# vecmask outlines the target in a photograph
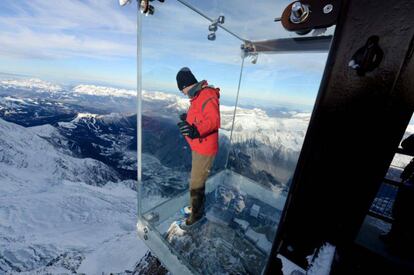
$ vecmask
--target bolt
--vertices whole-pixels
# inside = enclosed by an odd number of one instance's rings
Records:
[[[310,10],[308,5],[303,5],[301,2],[297,1],[292,4],[291,9],[290,21],[293,23],[297,24],[305,22],[308,18]]]
[[[332,12],[333,10],[333,6],[332,4],[328,4],[324,6],[323,10],[324,14],[328,14]]]
[[[300,19],[302,16],[304,12],[304,8],[302,4],[299,2],[295,2],[292,6],[292,14],[298,19]]]

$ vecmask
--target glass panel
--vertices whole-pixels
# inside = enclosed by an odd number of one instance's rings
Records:
[[[142,78],[143,93],[142,98],[142,199],[142,208],[143,212],[155,206],[188,190],[188,180],[191,167],[191,152],[187,143],[178,130],[179,115],[186,112],[189,106],[189,99],[178,91],[176,81],[176,74],[181,67],[190,67],[199,81],[206,79],[210,85],[215,85],[221,88],[220,97],[222,102],[234,102],[235,88],[240,68],[240,42],[226,33],[221,34],[220,41],[213,42],[206,39],[207,33],[208,21],[176,2],[165,2],[156,13],[160,13],[159,17],[155,16],[143,19]],[[220,139],[220,145],[224,148],[218,152],[212,171],[212,175],[223,169],[227,157],[226,140]]]
[[[396,153],[393,159],[385,177],[385,180],[382,184],[371,206],[370,211],[378,215],[389,219],[393,219],[392,210],[395,199],[401,184],[402,184],[402,180],[400,176],[404,170],[406,166],[411,162],[412,156],[400,153]],[[414,129],[413,125],[414,121],[411,121],[407,128],[402,140],[400,143],[414,133]]]
[[[411,160],[412,156],[399,153],[396,153],[393,159],[388,171],[387,170],[386,178],[392,180],[400,182],[401,180],[400,176],[405,167],[406,167]],[[399,147],[401,148],[401,143],[407,138],[411,135],[414,134],[414,123],[413,118],[412,118],[405,132]]]
[[[287,54],[285,55],[260,55],[257,64],[247,63],[243,80],[243,87],[240,97],[240,101],[236,117],[233,135],[233,145],[229,163],[229,168],[277,192],[288,190],[299,155],[310,118],[311,113],[326,59],[326,54]]]
[[[237,108],[234,115],[242,62],[240,48],[242,41],[222,30],[217,30],[215,42],[207,40],[209,21],[176,1],[168,1],[156,7],[154,16],[143,19],[142,72],[142,179],[140,187],[140,200],[142,216],[137,224],[139,233],[172,273],[235,274],[261,274],[266,264],[276,232],[288,189],[303,141],[323,70],[327,54],[297,55],[260,55],[257,64],[250,64],[250,58],[245,59]],[[189,99],[178,91],[175,76],[181,67],[190,67],[199,81],[205,79],[211,84],[220,88],[220,104],[221,126],[219,130],[219,150],[207,181],[206,186],[203,218],[189,230],[178,225],[177,221],[183,220],[185,216],[181,211],[184,206],[189,205],[189,182],[191,167],[191,150],[175,125],[180,121],[179,115],[187,111],[190,104]],[[231,27],[233,31],[249,39],[268,39],[282,37],[274,33],[274,18],[281,14],[282,8],[273,10],[274,1],[268,1],[249,7],[250,2],[229,1],[224,4],[217,1],[188,1],[214,20],[220,15],[226,15],[225,26]],[[269,22],[262,21],[263,13]]]

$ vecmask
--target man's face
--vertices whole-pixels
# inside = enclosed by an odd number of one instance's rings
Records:
[[[197,84],[192,84],[194,85],[191,85],[187,87],[186,87],[182,90],[181,91],[183,94],[188,95],[188,93],[193,86]]]

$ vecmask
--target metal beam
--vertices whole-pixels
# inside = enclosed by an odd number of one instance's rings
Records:
[[[303,268],[307,267],[306,256],[311,255],[315,249],[325,242],[335,245],[338,253],[336,259],[341,265],[334,265],[345,270],[342,274],[354,274],[346,271],[346,268],[358,268],[353,259],[354,241],[374,199],[412,116],[414,107],[414,27],[412,23],[414,4],[412,0],[349,0],[343,2],[318,95],[278,230],[266,274],[272,274],[272,260],[280,253]],[[359,74],[349,66],[351,60],[359,53],[361,67],[370,63],[366,45],[371,37],[377,37],[384,56],[378,67],[374,68],[363,75]],[[378,262],[378,269],[381,270],[382,262]]]
[[[259,53],[307,53],[312,52],[319,53],[328,52],[329,50],[332,39],[333,36],[317,36],[315,37],[308,37],[286,38],[269,40],[261,41],[252,41],[251,44],[255,46],[255,51]]]

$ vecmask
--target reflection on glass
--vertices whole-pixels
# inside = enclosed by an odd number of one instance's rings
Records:
[[[142,98],[142,151],[141,214],[139,220],[144,229],[144,239],[166,265],[179,262],[193,273],[212,274],[261,274],[266,264],[273,242],[289,186],[301,148],[325,62],[326,54],[302,55],[260,55],[256,64],[250,64],[250,59],[245,59],[245,68],[241,72],[240,41],[218,28],[215,42],[207,39],[210,22],[175,2],[165,2],[150,20],[143,21]],[[189,203],[189,181],[191,166],[191,151],[178,129],[179,115],[186,112],[190,100],[178,92],[175,77],[181,67],[189,67],[199,80],[204,79],[221,89],[220,102],[221,126],[219,133],[219,151],[206,185],[205,214],[201,222],[185,231],[175,222],[184,218],[180,210]],[[246,25],[238,19],[237,11],[248,13],[233,1],[225,5],[218,2],[201,3],[197,1],[198,8],[214,18],[226,14],[226,23],[244,36],[248,36],[245,30],[251,28],[247,20]],[[239,80],[241,84],[237,107],[235,105]],[[311,68],[302,72],[303,64]],[[254,7],[264,9],[260,4]]]
[[[403,181],[401,175],[406,167],[410,162],[412,160],[412,156],[399,153],[396,153],[393,159],[385,177],[384,181],[380,187],[370,209],[371,213],[377,214],[378,215],[389,219],[393,219],[393,207],[398,191],[400,188]],[[414,133],[414,132],[411,122],[406,131],[402,140],[404,140]]]

